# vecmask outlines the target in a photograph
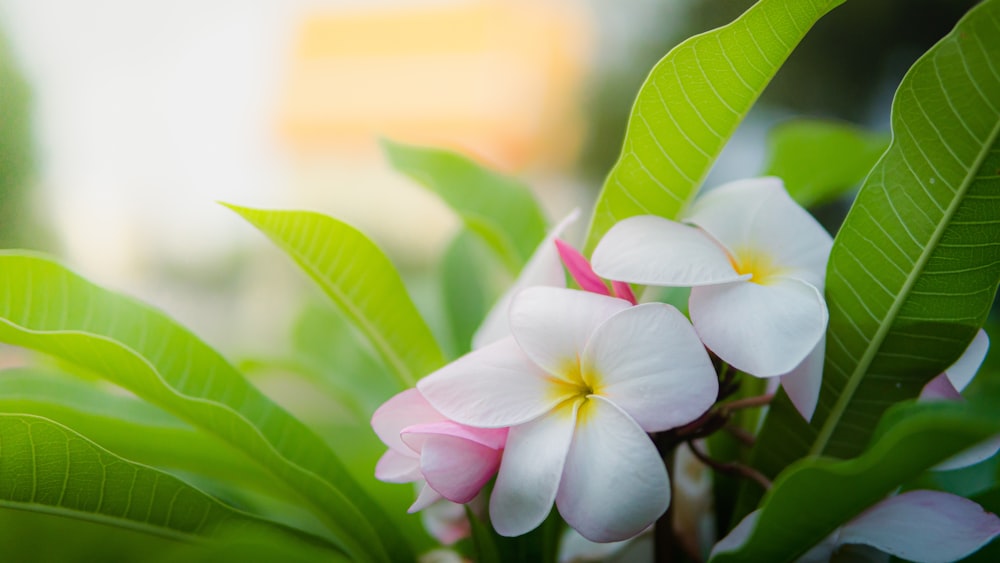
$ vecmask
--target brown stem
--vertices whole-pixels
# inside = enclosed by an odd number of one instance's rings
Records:
[[[770,404],[774,397],[774,393],[757,396],[748,397],[731,401],[720,406],[720,408],[728,412],[749,408],[764,406]]]
[[[772,482],[764,475],[753,468],[739,463],[727,463],[716,460],[709,457],[696,446],[692,441],[688,441],[687,443],[693,454],[701,461],[710,467],[719,471],[735,475],[752,480],[759,484],[762,488],[766,490],[770,489]]]
[[[724,429],[745,445],[752,446],[755,444],[755,437],[750,433],[740,427],[730,423],[725,426]]]

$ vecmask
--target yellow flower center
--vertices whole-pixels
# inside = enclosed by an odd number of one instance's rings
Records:
[[[567,361],[559,371],[560,377],[553,377],[549,380],[553,383],[551,390],[561,401],[555,410],[568,415],[573,412],[573,406],[582,402],[578,411],[578,419],[583,417],[586,412],[590,410],[586,408],[591,396],[599,393],[599,378],[595,372],[583,369],[580,358],[578,357]]]
[[[741,275],[749,274],[752,276],[749,281],[761,285],[765,285],[774,281],[774,277],[781,274],[783,269],[774,262],[773,258],[769,255],[756,249],[747,248],[738,250],[729,256],[731,264],[736,271]]]

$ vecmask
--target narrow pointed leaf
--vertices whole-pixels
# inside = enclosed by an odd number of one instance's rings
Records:
[[[252,386],[219,353],[155,309],[93,285],[50,260],[34,254],[0,251],[0,341],[41,351],[90,370],[213,435],[246,454],[296,493],[298,501],[313,509],[353,557],[363,560],[384,560],[392,558],[384,549],[399,550],[395,557],[408,557],[406,544],[397,536],[387,517],[350,477],[324,441]]]
[[[652,214],[674,219],[693,198],[717,157],[753,104],[788,56],[814,23],[844,0],[760,0],[735,21],[723,27],[692,37],[672,49],[653,69],[640,90],[630,116],[621,155],[609,174],[596,205],[585,247],[588,255],[606,231],[616,222],[633,215]]]
[[[530,189],[519,181],[489,170],[463,156],[444,150],[418,147],[383,140],[382,146],[392,166],[435,193],[460,216],[468,228],[479,236],[497,255],[513,274],[517,273],[530,257],[538,244],[545,237],[546,223],[545,216]]]
[[[996,294],[1000,270],[1000,77],[1000,0],[988,0],[970,11],[949,34],[920,59],[903,78],[892,107],[892,144],[868,177],[834,243],[827,274],[826,291],[830,314],[823,387],[811,426],[801,421],[783,395],[773,404],[754,454],[754,465],[772,476],[792,461],[808,454],[847,457],[857,455],[884,411],[894,403],[917,396],[924,385],[959,357],[984,321]]]
[[[765,168],[764,175],[780,177],[791,197],[804,207],[809,207],[830,202],[858,185],[866,176],[889,144],[889,135],[869,131],[844,123],[820,120],[800,119],[777,125],[770,133],[768,139],[768,163]]]
[[[0,507],[91,522],[184,542],[203,541],[235,527],[249,530],[270,528],[287,534],[292,530],[231,508],[171,475],[118,457],[66,427],[41,417],[21,414],[0,413]],[[314,542],[334,548],[317,537]]]
[[[803,459],[791,466],[778,477],[763,501],[757,525],[740,550],[715,555],[710,563],[727,563],[751,561],[781,562],[794,560],[832,533],[836,528],[895,491],[899,487],[941,461],[970,446],[1000,432],[1000,421],[993,406],[986,400],[973,405],[945,402],[899,405],[889,412],[876,431],[876,439],[859,457],[845,461],[822,458]]]
[[[469,230],[461,230],[447,247],[441,266],[441,276],[444,308],[452,334],[454,356],[459,356],[471,350],[472,338],[499,293],[498,288],[491,287],[491,280],[495,280],[493,265],[483,253],[484,247]]]
[[[400,382],[400,390],[414,385],[416,380],[444,364],[444,356],[436,340],[410,298],[396,269],[382,251],[364,235],[345,223],[318,213],[299,211],[269,211],[226,205],[266,235],[301,266],[366,337]]]

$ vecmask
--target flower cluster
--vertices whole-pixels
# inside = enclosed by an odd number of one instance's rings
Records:
[[[501,535],[516,536],[538,527],[555,505],[563,519],[588,541],[613,542],[636,536],[663,515],[671,500],[671,486],[662,455],[651,436],[667,431],[684,432],[703,423],[730,386],[715,372],[718,365],[761,378],[777,378],[803,417],[810,419],[820,391],[827,313],[822,289],[832,240],[825,230],[787,195],[779,179],[767,178],[730,183],[699,198],[679,222],[648,215],[628,218],[615,225],[598,244],[591,262],[559,237],[575,214],[560,223],[528,262],[519,279],[492,310],[473,339],[473,351],[429,375],[379,408],[371,423],[389,450],[378,463],[375,476],[387,482],[418,482],[421,490],[411,512],[441,500],[467,504],[495,477],[488,503],[489,522]],[[687,317],[670,304],[638,302],[629,284],[691,287]],[[580,289],[567,289],[564,267]],[[738,544],[744,531],[734,532],[729,544]]]

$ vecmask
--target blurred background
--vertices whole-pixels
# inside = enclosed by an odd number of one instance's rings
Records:
[[[752,3],[748,0],[374,0],[186,0],[137,2],[133,0],[0,0],[0,245],[53,252],[86,277],[159,306],[231,356],[281,354],[304,307],[318,295],[295,266],[249,225],[215,202],[321,211],[356,225],[382,246],[403,272],[419,306],[440,331],[436,267],[459,222],[437,199],[388,167],[376,144],[381,137],[456,149],[531,184],[554,222],[576,206],[588,213],[603,178],[617,156],[631,102],[646,73],[671,46],[693,34],[729,22]],[[835,118],[884,132],[894,88],[911,62],[952,27],[973,0],[851,0],[820,21],[770,86],[713,171],[709,184],[760,173],[765,156],[765,135],[774,124],[795,116]],[[336,337],[317,330],[317,348]]]

